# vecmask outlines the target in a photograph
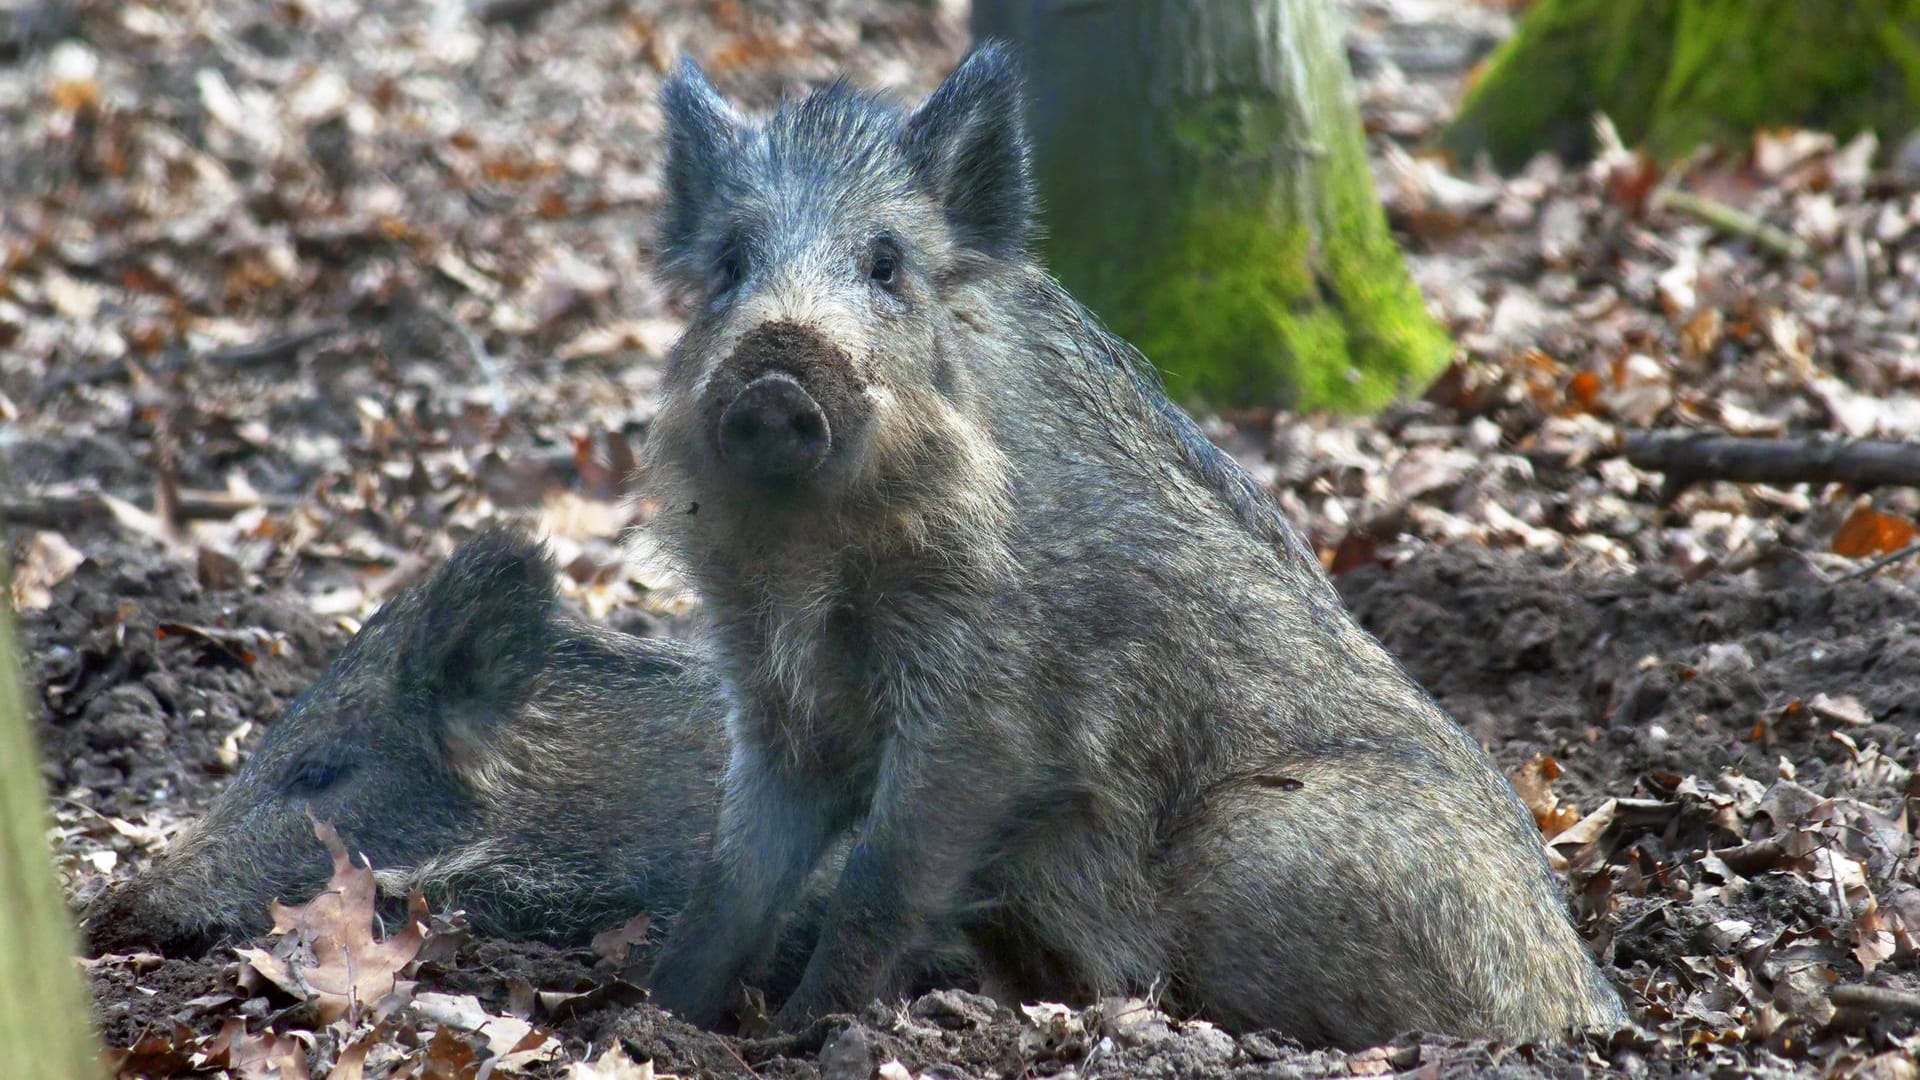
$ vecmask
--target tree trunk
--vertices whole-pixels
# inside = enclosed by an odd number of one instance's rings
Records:
[[[99,1069],[87,998],[74,965],[71,926],[49,860],[45,797],[36,749],[20,685],[8,604],[0,601],[0,914],[0,1075],[66,1080],[98,1077]],[[0,589],[10,582],[0,547]]]
[[[1536,152],[1552,149],[1574,159],[1590,154],[1593,114],[1607,113],[1625,139],[1671,161],[1703,145],[1741,147],[1755,130],[1775,126],[1817,127],[1845,138],[1870,129],[1891,145],[1920,123],[1920,0],[1538,0],[1514,36],[1492,59],[1443,139],[1447,147],[1462,158],[1484,151],[1502,168],[1517,168]]]
[[[1171,391],[1223,404],[1370,409],[1423,384],[1447,362],[1452,349],[1412,284],[1373,190],[1350,73],[1326,0],[975,0],[972,25],[976,38],[997,37],[1016,44],[1025,62],[1050,265],[1069,289],[1166,372]]]

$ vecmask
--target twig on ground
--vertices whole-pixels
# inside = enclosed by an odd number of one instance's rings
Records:
[[[1920,541],[1915,541],[1902,548],[1880,556],[1843,576],[1841,580],[1855,580],[1869,577],[1895,563],[1920,554]]]
[[[341,323],[322,323],[277,337],[258,342],[216,349],[201,355],[201,362],[211,366],[234,368],[281,361],[293,358],[299,351],[309,345],[344,332],[349,328]]]
[[[529,23],[557,5],[558,0],[476,0],[468,8],[475,19],[485,24],[522,26]]]
[[[1856,984],[1834,986],[1829,993],[1829,999],[1836,1007],[1891,1014],[1920,1016],[1920,994],[1888,988]]]
[[[1660,190],[1652,199],[1652,208],[1656,210],[1670,210],[1691,216],[1721,231],[1749,239],[1764,248],[1787,259],[1798,261],[1808,258],[1809,250],[1804,241],[1738,208],[1692,193],[1675,190]]]
[[[1886,485],[1920,487],[1920,443],[1886,440],[1818,438],[1768,439],[1667,431],[1627,432],[1622,450],[1630,463],[1637,467],[1666,474],[1666,488],[1662,497],[1668,501],[1691,484],[1705,480],[1782,485],[1797,483],[1845,483],[1858,489]]]
[[[491,406],[496,416],[505,416],[510,410],[510,403],[497,361],[486,349],[480,338],[450,314],[430,304],[422,304],[420,309],[443,325],[459,339],[473,367],[486,383],[491,397]]]
[[[21,494],[0,496],[0,522],[37,528],[58,529],[91,519],[113,517],[111,509],[99,492],[73,487],[29,490]],[[180,521],[229,519],[245,511],[263,506],[272,510],[285,510],[295,505],[292,499],[273,496],[241,496],[219,491],[177,490],[174,509]]]
[[[151,377],[191,367],[197,362],[215,368],[234,369],[291,359],[302,349],[316,342],[345,332],[349,327],[338,323],[322,323],[261,341],[224,347],[197,354],[176,350],[145,374]],[[37,390],[38,398],[43,401],[71,386],[113,382],[129,377],[130,360],[123,360],[55,375],[42,383]]]

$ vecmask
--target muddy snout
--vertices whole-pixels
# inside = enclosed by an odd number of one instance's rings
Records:
[[[820,470],[837,447],[864,422],[865,404],[848,353],[813,330],[788,322],[762,325],[744,337],[714,378],[709,396],[711,436],[723,462],[744,478],[767,485],[800,480]]]
[[[768,372],[743,388],[720,416],[718,442],[723,455],[730,465],[749,477],[762,480],[784,480],[810,473],[823,463],[832,445],[832,428],[825,412],[796,378],[781,372]]]

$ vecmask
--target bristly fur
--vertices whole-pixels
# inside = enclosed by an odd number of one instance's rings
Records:
[[[898,956],[929,927],[958,927],[1011,990],[1029,999],[1167,988],[1175,1003],[1237,1028],[1277,1027],[1302,1040],[1368,1046],[1408,1028],[1533,1038],[1620,1020],[1622,1010],[1567,920],[1530,816],[1486,757],[1345,612],[1315,557],[1248,476],[1168,399],[1143,357],[1106,331],[1031,259],[1034,202],[1015,68],[1001,49],[980,50],[912,114],[837,84],[756,120],[730,116],[690,67],[665,96],[675,155],[665,266],[699,302],[669,365],[644,458],[660,539],[705,596],[729,703],[732,748],[713,857],[652,978],[658,1000],[696,1022],[713,1022],[817,857],[842,835],[855,841],[806,976],[778,1020],[789,1025],[896,990]],[[786,378],[831,446],[776,481],[732,458],[717,420],[769,364],[770,326],[792,351]]]
[[[86,917],[96,948],[148,943],[181,953],[265,931],[271,901],[301,902],[325,885],[330,862],[312,833],[315,818],[328,822],[390,882],[429,884],[455,895],[482,932],[574,943],[643,911],[666,921],[682,904],[710,839],[725,753],[722,698],[708,658],[685,644],[618,634],[574,621],[559,612],[554,568],[543,546],[516,531],[491,530],[462,545],[428,580],[402,593],[373,616],[310,689],[270,726],[266,739],[200,820],[184,831],[147,872],[97,900]]]

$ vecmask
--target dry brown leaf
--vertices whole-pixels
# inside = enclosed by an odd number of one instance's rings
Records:
[[[1863,503],[1854,509],[1842,524],[1831,542],[1831,550],[1836,554],[1856,559],[1870,558],[1900,550],[1920,538],[1920,528],[1906,518],[1880,512]]]
[[[1569,405],[1581,412],[1595,412],[1602,387],[1601,377],[1595,372],[1590,370],[1581,370],[1573,375],[1568,381],[1566,397]]]
[[[1548,838],[1548,843],[1555,846],[1582,845],[1590,844],[1598,841],[1615,819],[1618,805],[1618,799],[1609,799],[1593,811]]]
[[[195,1070],[225,1069],[245,1080],[306,1080],[310,1075],[308,1064],[308,1045],[297,1035],[268,1032],[249,1033],[242,1018],[232,1018],[194,1054]]]
[[[298,996],[313,998],[323,1024],[361,1009],[376,1006],[404,988],[398,977],[419,952],[425,938],[424,912],[411,912],[406,928],[383,941],[375,938],[377,888],[371,868],[355,865],[332,826],[317,822],[315,831],[333,859],[334,871],[327,889],[303,906],[272,905],[275,934],[293,934],[311,951],[312,963],[286,962],[285,968],[299,987]],[[283,987],[275,971],[261,966],[249,952],[242,950],[250,965]]]
[[[1679,333],[1683,357],[1691,362],[1697,362],[1706,358],[1723,339],[1724,317],[1718,308],[1708,306],[1695,311],[1681,327]]]
[[[1873,723],[1873,718],[1856,696],[1849,694],[1831,696],[1823,692],[1817,694],[1807,702],[1807,709],[1829,721],[1861,726]]]
[[[1346,1066],[1350,1075],[1359,1076],[1378,1076],[1390,1074],[1396,1070],[1391,1059],[1394,1052],[1391,1047],[1374,1047],[1348,1055]]]
[[[415,997],[411,1007],[417,1014],[444,1027],[476,1035],[485,1040],[494,1071],[518,1072],[537,1062],[550,1061],[562,1053],[562,1047],[551,1035],[516,1017],[489,1013],[475,996],[426,993]]]
[[[242,1034],[229,1051],[229,1067],[244,1080],[308,1080],[307,1047],[294,1035],[278,1035],[268,1032],[256,1034]]]
[[[1870,976],[1880,965],[1893,957],[1896,950],[1895,937],[1882,915],[1877,900],[1869,893],[1865,903],[1853,920],[1853,954],[1860,963],[1865,974]]]
[[[383,1032],[380,1028],[376,1028],[341,1051],[328,1075],[326,1080],[363,1080],[367,1058],[376,1045]]]
[[[571,1064],[566,1075],[568,1080],[655,1080],[656,1076],[651,1059],[636,1063],[627,1054],[622,1046],[616,1043],[590,1063],[578,1062]],[[663,1074],[659,1080],[673,1080],[670,1076]]]
[[[19,563],[15,566],[11,586],[12,609],[21,613],[43,610],[53,602],[52,589],[72,575],[85,561],[86,557],[58,532],[42,531],[33,534]]]
[[[1911,1052],[1907,1050],[1890,1050],[1868,1059],[1847,1075],[1852,1080],[1917,1080],[1920,1076],[1920,1064],[1916,1064]]]
[[[1511,778],[1514,787],[1533,816],[1544,837],[1553,837],[1569,828],[1582,819],[1577,808],[1570,804],[1562,804],[1551,790],[1552,781],[1561,775],[1562,771],[1557,761],[1549,755],[1537,755],[1520,767]]]
[[[219,650],[245,666],[251,666],[264,656],[278,656],[286,651],[285,636],[257,627],[225,628],[171,622],[157,624],[156,632],[159,637],[180,637],[195,640]]]
[[[644,944],[647,940],[650,923],[650,916],[643,911],[626,922],[594,935],[590,943],[593,951],[600,960],[616,969],[624,967],[628,963],[634,946]]]

